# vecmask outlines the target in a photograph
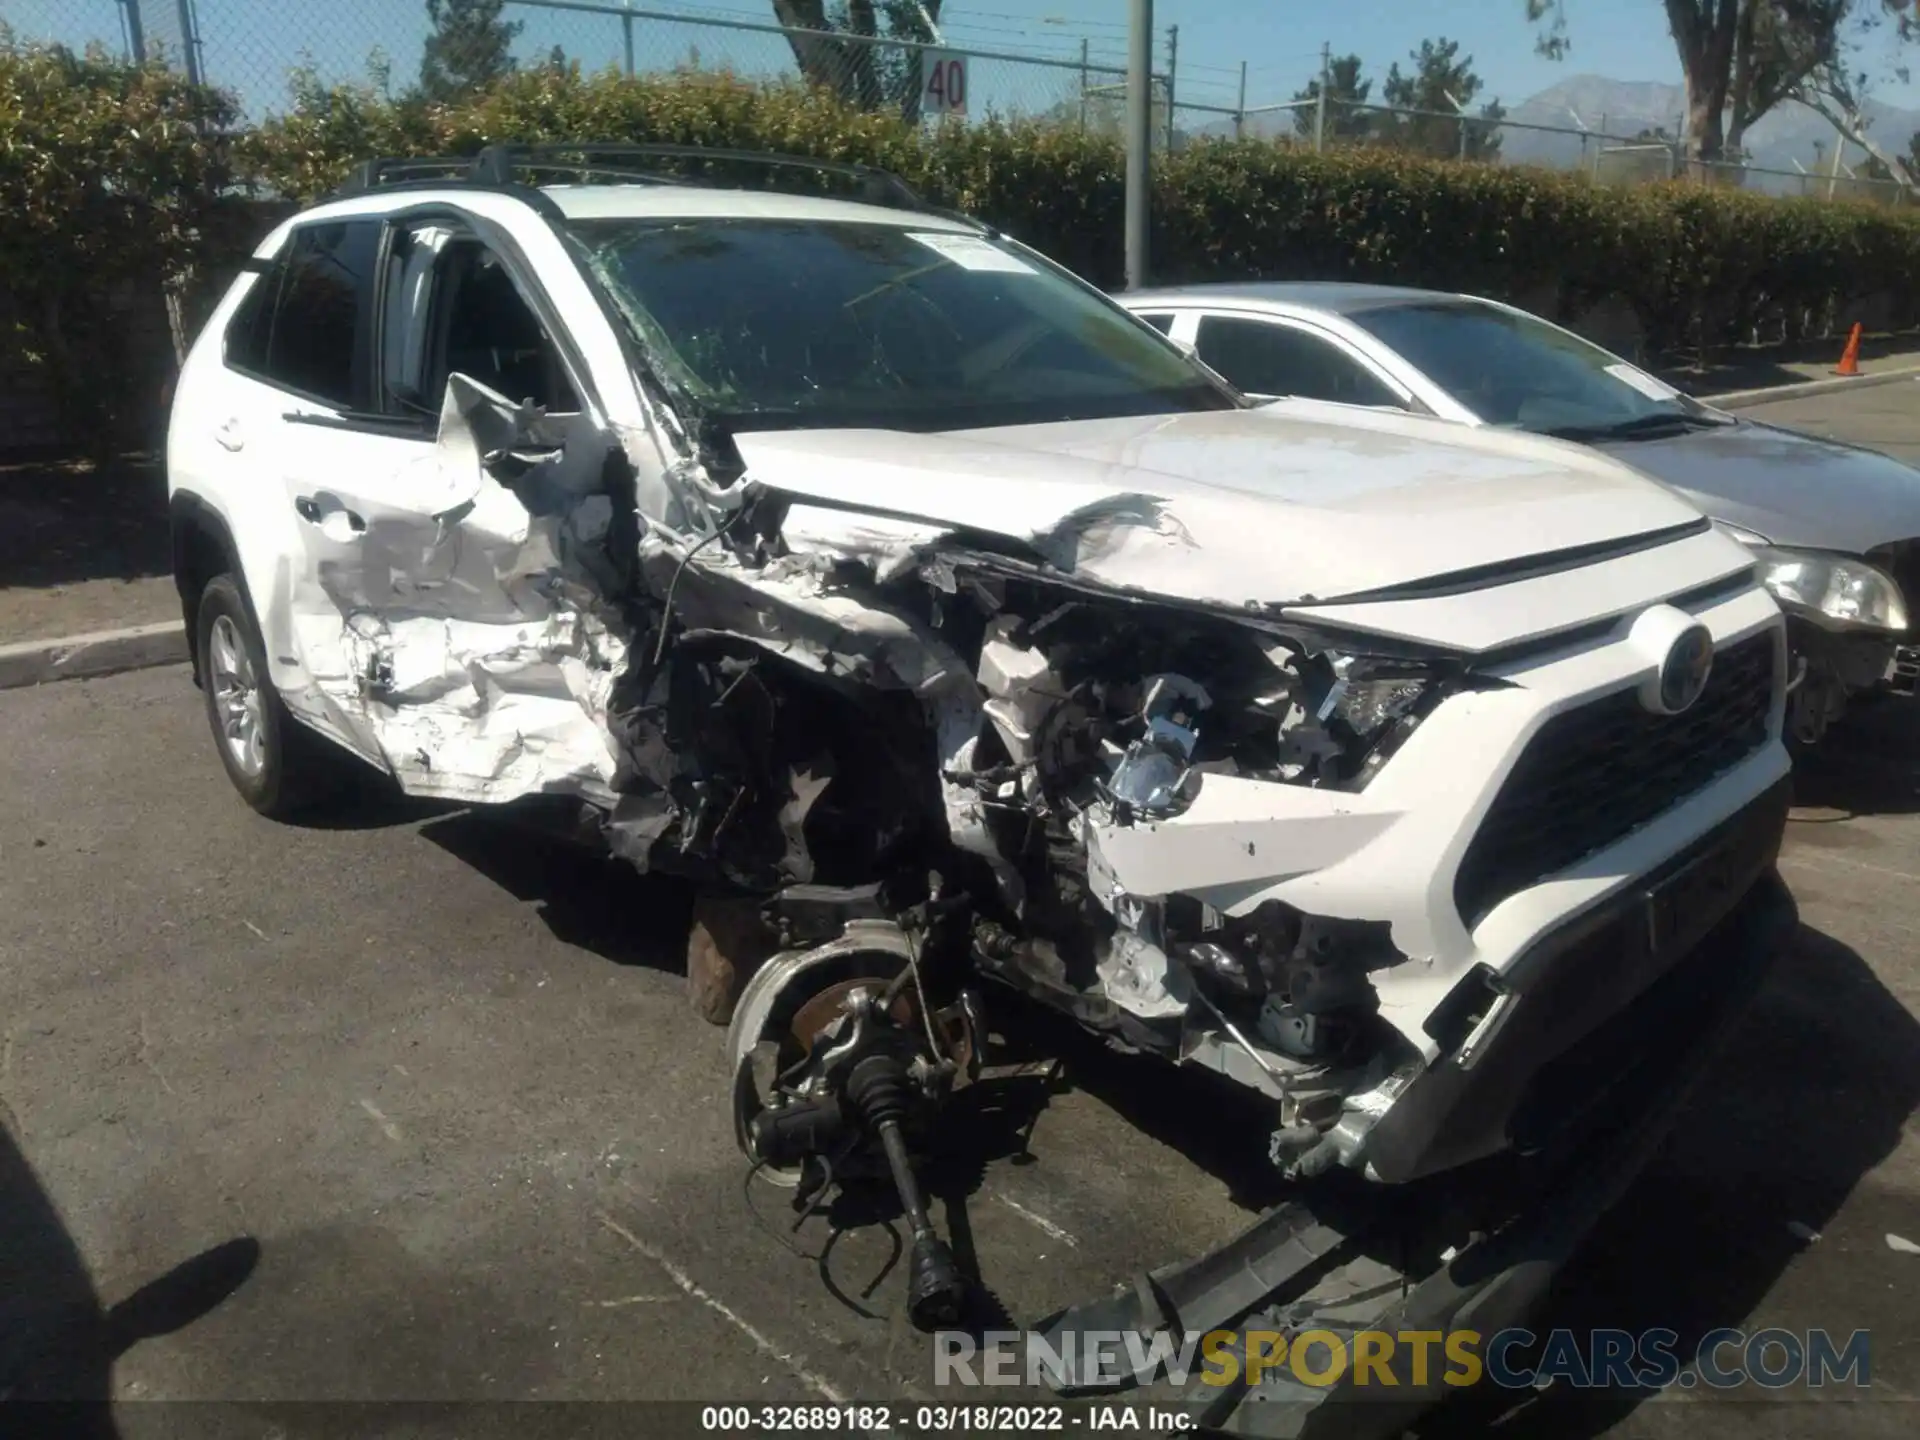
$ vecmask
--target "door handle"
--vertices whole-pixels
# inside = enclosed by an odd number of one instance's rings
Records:
[[[243,430],[238,418],[229,418],[215,431],[215,439],[222,448],[232,452],[238,452],[243,448],[244,442]]]
[[[337,500],[324,510],[315,496],[298,496],[294,502],[294,508],[302,519],[317,526],[323,526],[331,516],[339,516],[344,520],[348,528],[356,534],[366,532],[366,521],[361,515],[339,504]]]

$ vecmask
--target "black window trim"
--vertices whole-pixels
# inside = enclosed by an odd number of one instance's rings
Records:
[[[1197,304],[1185,307],[1198,317],[1193,339],[1197,349],[1201,331],[1208,318],[1255,321],[1294,330],[1326,344],[1361,369],[1389,392],[1399,397],[1408,413],[1431,415],[1432,411],[1416,394],[1376,366],[1372,360],[1361,354],[1334,332],[1306,317],[1253,307],[1212,304]]]
[[[558,353],[577,400],[592,413],[605,414],[590,369],[559,317],[559,312],[515,238],[490,223],[486,229],[500,232],[495,239],[481,233],[472,214],[442,202],[431,202],[384,213],[302,217],[290,227],[280,247],[268,258],[250,257],[242,268],[256,275],[255,287],[282,279],[296,237],[303,230],[317,225],[362,222],[383,227],[376,249],[372,321],[366,343],[373,347],[367,360],[375,404],[390,405],[386,387],[384,346],[390,259],[395,235],[402,229],[438,220],[500,256]],[[228,358],[232,319],[222,338],[223,367],[291,399],[322,407],[323,413],[287,410],[282,417],[287,422],[432,444],[437,439],[438,419],[395,410],[361,411],[266,376]]]
[[[450,225],[468,239],[495,254],[508,268],[509,275],[557,352],[568,381],[584,411],[602,416],[606,414],[591,370],[534,267],[515,237],[501,227],[444,202],[427,202],[384,215],[390,237],[402,229],[436,221]],[[384,367],[384,344],[374,356],[379,400],[387,400],[383,374],[377,373]],[[540,210],[532,212],[553,229],[571,256],[562,231]],[[384,326],[386,273],[381,274],[380,315]],[[593,288],[589,277],[583,275],[590,292]]]
[[[260,284],[283,282],[292,248],[301,232],[321,225],[360,223],[382,224],[379,216],[349,215],[298,219],[289,229],[283,243],[273,255],[264,259],[252,256],[242,268],[259,276],[241,303],[242,308]],[[332,398],[301,390],[232,360],[229,351],[232,327],[232,316],[221,338],[223,367],[281,395],[324,407],[335,421],[362,414]],[[376,242],[375,287],[372,299],[374,328],[378,328],[385,281],[379,267],[388,243],[385,234]],[[370,380],[378,387],[378,350],[368,358]],[[308,417],[299,412],[288,412],[283,418],[319,423],[318,417]],[[350,422],[337,428],[360,428]]]

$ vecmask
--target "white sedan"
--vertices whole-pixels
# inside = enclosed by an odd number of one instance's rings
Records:
[[[1530,432],[1593,446],[1674,487],[1755,553],[1768,587],[1787,614],[1797,673],[1788,715],[1789,732],[1802,746],[1814,744],[1854,697],[1889,692],[1912,694],[1920,677],[1920,627],[1913,626],[1913,599],[1920,586],[1920,471],[1879,453],[1746,420],[1704,405],[1617,355],[1525,311],[1483,298],[1417,289],[1338,282],[1248,282],[1131,292],[1120,301],[1246,393],[1404,410],[1475,428]]]

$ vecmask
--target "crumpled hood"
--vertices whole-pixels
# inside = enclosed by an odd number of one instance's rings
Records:
[[[1654,439],[1610,443],[1602,447],[1614,457],[1681,490],[1710,516],[1752,530],[1780,545],[1862,554],[1881,545],[1920,537],[1920,471],[1880,453],[1743,419],[1732,425]]]
[[[1283,401],[1256,409],[1115,419],[928,434],[875,430],[756,432],[735,437],[750,482],[827,507],[892,517],[901,522],[1005,537],[1033,547],[1077,578],[1176,599],[1236,606],[1331,600],[1688,524],[1699,515],[1678,496],[1593,451],[1532,436],[1476,431],[1422,418],[1308,401]]]

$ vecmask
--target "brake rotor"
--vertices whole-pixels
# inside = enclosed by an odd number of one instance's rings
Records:
[[[826,987],[803,1003],[795,1013],[789,1028],[791,1037],[804,1054],[811,1055],[815,1043],[829,1026],[844,1013],[845,1000],[855,991],[863,989],[884,992],[891,980],[856,977]],[[903,1028],[913,1028],[917,1023],[917,1012],[910,989],[897,996],[886,1014],[893,1023]]]

